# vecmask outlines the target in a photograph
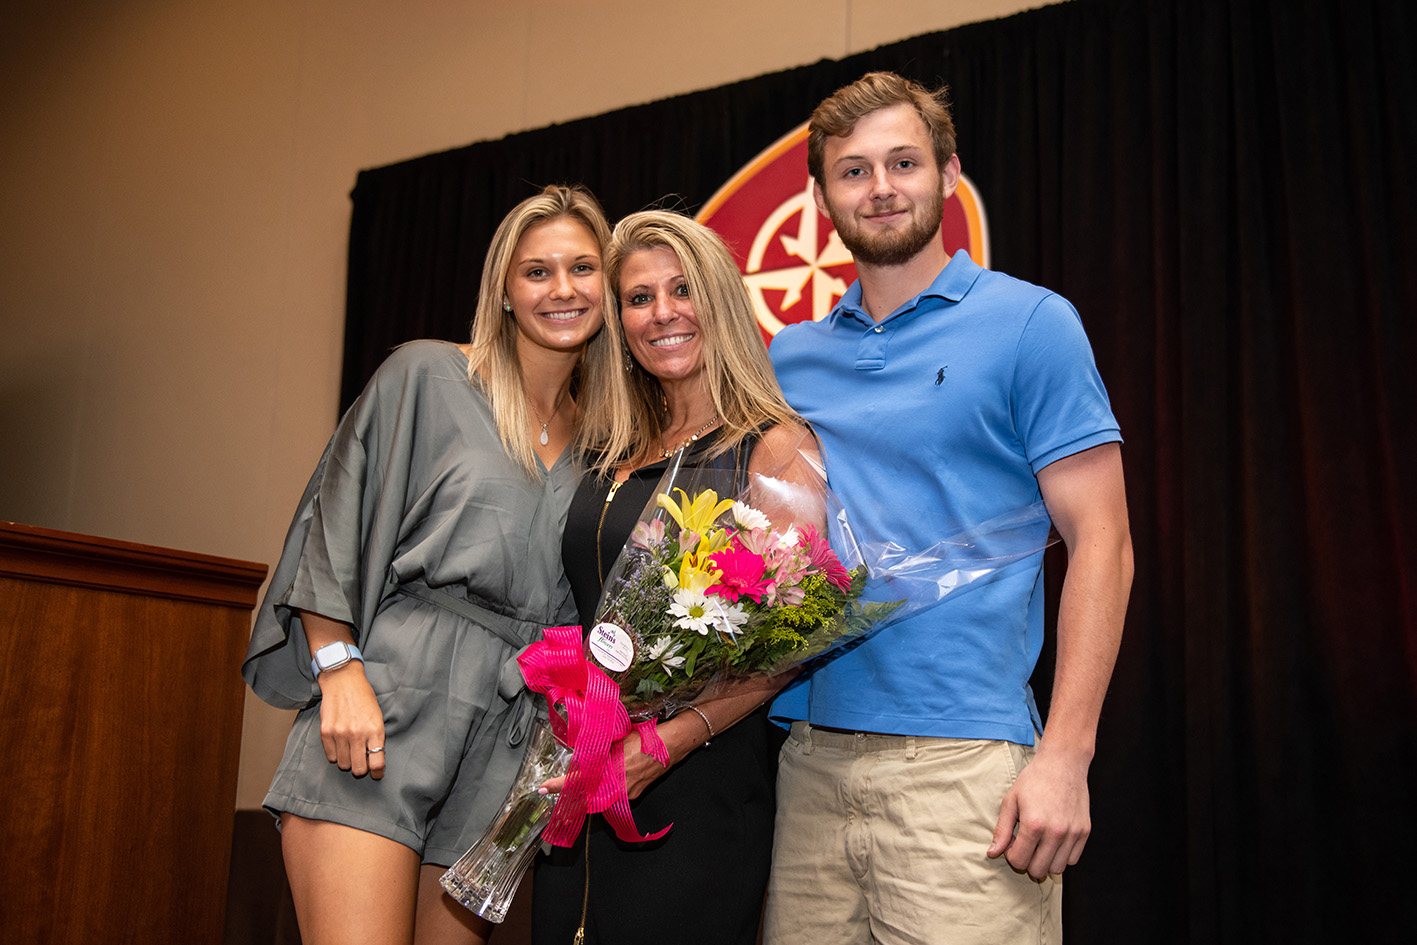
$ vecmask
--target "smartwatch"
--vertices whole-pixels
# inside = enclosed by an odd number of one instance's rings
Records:
[[[313,675],[317,677],[323,672],[327,672],[343,666],[353,660],[363,661],[363,655],[357,646],[340,641],[336,641],[320,647],[314,652],[311,667]]]

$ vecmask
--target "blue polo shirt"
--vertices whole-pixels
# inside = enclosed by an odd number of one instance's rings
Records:
[[[861,306],[861,284],[855,283],[825,320],[788,326],[777,334],[769,350],[788,401],[812,424],[822,444],[829,478],[861,541],[892,541],[909,549],[924,549],[977,524],[1040,500],[1036,471],[1063,457],[1121,438],[1078,313],[1056,293],[980,267],[960,250],[927,289],[877,325]],[[1042,724],[1028,683],[1043,641],[1042,553],[1004,572],[1002,577],[887,628],[786,690],[773,705],[774,717],[854,730],[1032,743]]]

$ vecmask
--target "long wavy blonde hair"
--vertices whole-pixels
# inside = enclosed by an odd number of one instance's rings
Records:
[[[487,253],[471,335],[468,378],[487,395],[502,444],[508,453],[534,477],[541,475],[531,431],[531,414],[527,399],[521,363],[517,353],[517,328],[514,315],[502,308],[515,249],[522,236],[534,226],[566,216],[582,224],[593,235],[603,258],[611,233],[603,211],[593,195],[581,185],[551,185],[515,206],[499,225]],[[588,342],[572,382],[574,392],[613,388],[618,378],[618,349],[603,329]],[[611,284],[602,265],[602,311],[608,320],[612,295]],[[578,429],[578,441],[585,428],[583,423]]]
[[[675,253],[683,271],[702,338],[706,389],[724,429],[712,451],[715,455],[737,446],[745,436],[778,424],[803,423],[786,401],[777,382],[743,279],[727,247],[712,230],[679,213],[653,210],[630,214],[615,226],[606,255],[606,271],[613,294],[602,333],[621,359],[623,383],[600,391],[587,409],[586,428],[604,432],[597,437],[600,454],[594,468],[603,474],[623,464],[643,465],[657,458],[668,418],[666,401],[660,382],[633,359],[627,347],[621,317],[619,279],[628,256],[638,251],[663,247]]]

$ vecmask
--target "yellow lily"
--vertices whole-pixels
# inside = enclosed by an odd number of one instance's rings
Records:
[[[691,556],[686,558],[680,570],[679,579],[679,585],[681,589],[694,591],[701,594],[716,582],[719,576],[717,572],[700,568]]]
[[[704,490],[691,500],[683,489],[675,489],[684,499],[682,504],[674,501],[669,495],[661,494],[657,496],[657,504],[669,512],[681,529],[686,529],[702,535],[706,534],[718,517],[733,506],[733,501],[727,499],[720,501],[715,490]]]

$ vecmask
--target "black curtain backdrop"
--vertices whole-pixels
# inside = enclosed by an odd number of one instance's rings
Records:
[[[544,182],[582,180],[615,217],[669,197],[691,213],[755,153],[804,119],[821,98],[870,69],[887,68],[953,90],[963,164],[986,202],[996,268],[1060,291],[1080,308],[1123,430],[1137,573],[1122,651],[1105,711],[1091,777],[1094,832],[1081,865],[1067,872],[1066,925],[1072,943],[1312,943],[1409,941],[1406,869],[1417,841],[1413,727],[1417,709],[1417,506],[1398,466],[1414,456],[1417,215],[1414,198],[1417,5],[1403,0],[1077,0],[1054,7],[904,41],[866,53],[360,173],[354,194],[343,403],[349,402],[393,344],[415,337],[466,338],[485,247],[500,216]],[[1047,653],[1036,682],[1046,696],[1052,657]]]

